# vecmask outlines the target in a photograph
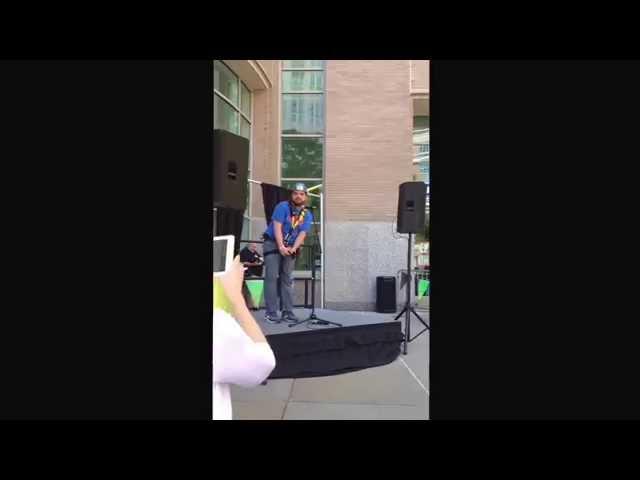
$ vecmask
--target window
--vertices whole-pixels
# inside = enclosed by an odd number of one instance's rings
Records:
[[[283,94],[283,117],[282,121],[283,127],[283,134],[315,134],[319,135],[324,133],[324,98],[323,94]]]
[[[282,137],[282,178],[322,178],[323,150],[323,139],[319,137]]]
[[[414,119],[414,129],[428,129],[430,124],[430,117],[428,116],[415,116]]]
[[[251,221],[249,217],[245,215],[243,218],[242,230],[241,237],[240,241],[241,240],[251,239]],[[242,248],[246,245],[241,245]]]
[[[283,69],[315,69],[324,70],[324,61],[320,60],[283,60]]]
[[[247,117],[251,118],[251,93],[245,85],[241,83],[241,110],[243,114]]]
[[[240,130],[239,134],[244,137],[250,140],[250,123],[243,117],[241,120],[240,126]]]
[[[284,71],[282,75],[282,89],[283,93],[300,92],[322,92],[324,87],[324,73],[321,71]]]
[[[251,137],[252,109],[252,93],[233,71],[221,61],[214,59],[214,129],[222,129],[247,138],[250,142],[250,153],[248,173],[248,177],[251,178],[252,160]],[[247,206],[244,214],[242,239],[251,239],[251,217],[250,213],[251,197],[251,184],[248,185]]]
[[[218,94],[222,95],[234,105],[238,105],[238,94],[239,90],[238,83],[238,78],[228,67],[218,60],[214,60],[214,88]]]
[[[251,113],[252,101],[251,92],[225,64],[215,59],[214,64],[214,128],[224,129],[236,134],[247,133],[245,138],[250,138],[249,134],[251,122]]]
[[[429,173],[430,151],[429,128],[429,116],[414,116],[413,137],[414,156],[413,163],[419,165],[420,179],[428,184],[430,181]]]
[[[320,243],[319,237],[315,235],[316,227],[319,234],[320,227],[316,225],[308,234],[305,240],[305,247],[301,249],[300,253],[295,260],[294,271],[311,271],[312,263],[313,252],[311,246]],[[321,267],[321,255],[316,248],[316,264],[317,272]]]
[[[218,95],[214,95],[214,129],[222,129],[237,134],[239,133],[239,127],[238,112],[230,105],[219,97]]]
[[[324,95],[325,83],[324,60],[283,60],[282,65],[282,86],[281,185],[286,188],[291,189],[300,181],[310,188],[323,183],[325,119],[325,99]],[[296,260],[295,270],[310,270],[312,263],[310,248],[305,248]],[[321,214],[319,197],[309,195],[308,205],[313,206],[314,223],[319,233]],[[316,241],[314,228],[308,235],[305,245],[311,245]],[[321,190],[316,188],[312,193],[319,194]]]

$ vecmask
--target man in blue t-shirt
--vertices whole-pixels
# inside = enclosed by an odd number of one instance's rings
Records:
[[[299,182],[292,191],[290,201],[284,201],[277,204],[273,212],[272,218],[264,234],[264,241],[263,252],[265,272],[264,286],[266,309],[265,320],[270,323],[279,323],[280,321],[297,322],[298,318],[293,314],[293,280],[292,275],[294,268],[295,258],[309,231],[313,220],[311,210],[306,207],[307,193],[306,186]],[[280,291],[282,299],[282,318],[278,319],[278,280],[280,284]]]

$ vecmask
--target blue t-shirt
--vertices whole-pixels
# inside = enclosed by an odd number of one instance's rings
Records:
[[[292,223],[293,219],[290,205],[288,201],[284,201],[277,204],[273,212],[271,221],[265,231],[266,235],[275,241],[274,227],[273,220],[280,222],[282,225],[283,240],[287,246],[292,246],[300,232],[307,232],[310,230],[313,220],[313,216],[311,210],[307,208],[304,212],[304,218],[301,220],[299,225],[294,229]],[[287,236],[291,231],[291,235],[288,241],[285,240]]]

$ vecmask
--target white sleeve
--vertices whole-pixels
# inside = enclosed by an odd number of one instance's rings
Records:
[[[257,386],[266,379],[275,367],[275,357],[268,343],[254,341],[247,335],[234,318],[224,311],[216,309],[214,313],[213,324],[213,382],[233,384],[245,387]]]

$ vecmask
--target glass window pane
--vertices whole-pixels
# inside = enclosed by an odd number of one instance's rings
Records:
[[[414,127],[413,132],[413,144],[425,144],[429,143],[429,134],[430,130],[429,127],[419,128]]]
[[[414,129],[422,129],[429,128],[429,116],[415,116],[414,119]]]
[[[323,86],[324,72],[314,71],[286,71],[282,73],[283,77],[283,92],[294,91],[315,91],[322,92]]]
[[[240,135],[250,140],[250,124],[242,117],[241,116],[240,123]]]
[[[244,215],[248,217],[250,217],[250,209],[252,196],[251,195],[251,183],[247,181],[247,193],[246,198]],[[248,174],[248,178],[251,178],[251,175],[249,171]]]
[[[283,94],[283,134],[322,134],[324,130],[324,99],[322,94]]]
[[[241,83],[241,111],[249,118],[251,118],[251,92],[246,88],[244,84]]]
[[[422,182],[423,180],[426,184],[430,183],[430,174],[429,163],[427,162],[425,163],[420,165],[420,172],[422,175]]]
[[[413,145],[414,153],[414,158],[417,159],[427,159],[429,158],[430,150],[430,145],[428,144],[415,144]]]
[[[416,145],[428,145],[429,143],[429,129],[425,129],[425,130],[418,131],[414,131],[413,136],[413,144]]]
[[[235,110],[217,95],[214,95],[214,129],[219,129],[226,130],[235,134],[239,133],[238,114]]]
[[[283,60],[283,68],[324,68],[324,60]]]
[[[304,245],[301,249],[299,254],[295,257],[294,271],[311,271],[310,257],[311,253],[311,248]]]
[[[251,239],[250,232],[251,224],[250,219],[245,216],[244,218],[243,216],[243,223],[242,227],[241,238],[240,240],[247,240]],[[241,246],[244,247],[244,245]]]
[[[214,88],[216,89],[231,101],[234,106],[238,106],[238,80],[234,73],[220,61],[216,60],[214,62]]]
[[[413,123],[413,133],[414,155],[414,162],[418,162],[420,171],[420,179],[426,182],[429,182],[428,166],[429,158],[429,137],[429,116],[415,116]]]
[[[311,271],[312,253],[312,246],[316,241],[319,246],[319,240],[317,240],[313,231],[312,230],[305,240],[305,242],[295,260],[294,271]],[[316,249],[316,275],[319,275],[321,268],[321,254],[318,248]],[[316,294],[316,299],[319,297]],[[310,283],[309,287],[311,287]]]
[[[322,177],[323,141],[321,138],[282,138],[282,178],[313,178]]]

